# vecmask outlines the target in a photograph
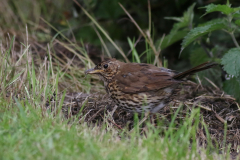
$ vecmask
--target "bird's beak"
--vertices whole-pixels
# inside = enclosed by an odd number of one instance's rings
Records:
[[[89,69],[85,71],[85,74],[94,74],[99,73],[104,71],[102,70],[100,70],[92,68],[93,69]]]

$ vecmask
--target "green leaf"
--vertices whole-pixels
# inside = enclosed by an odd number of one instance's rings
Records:
[[[196,4],[197,3],[193,3],[188,9],[188,10],[183,13],[183,17],[165,17],[165,19],[174,20],[180,22],[184,24],[187,24],[188,22],[192,22],[194,15],[194,14],[193,10]]]
[[[240,20],[236,20],[235,23],[236,24],[239,26],[240,26]]]
[[[231,49],[223,56],[221,64],[224,65],[224,69],[228,74],[233,75],[237,77],[240,77],[240,64],[239,66],[240,58],[240,49],[238,48],[233,48]]]
[[[230,80],[226,80],[223,84],[223,90],[228,94],[232,95],[236,98],[239,103],[240,99],[240,88],[239,90],[240,86],[240,82],[239,84],[240,81],[235,77],[231,78]]]
[[[240,18],[240,12],[238,11],[236,12],[232,15],[234,18]]]
[[[175,36],[180,29],[189,28],[187,27],[192,26],[192,22],[193,20],[194,14],[193,10],[196,4],[197,3],[193,3],[188,9],[188,10],[184,12],[183,17],[165,17],[165,19],[168,19],[178,21],[178,23],[175,23],[173,27],[168,36],[168,42],[166,43],[170,43],[170,41],[172,41],[173,36],[175,40]]]
[[[240,10],[240,7],[235,8],[231,8],[230,5],[223,5],[217,4],[219,5],[212,4],[210,4],[204,7],[200,7],[202,8],[206,8],[206,13],[202,16],[204,16],[209,13],[218,11],[223,13],[224,14],[228,15],[237,11]]]
[[[229,22],[226,22],[226,20],[222,18],[215,18],[217,19],[213,19],[206,22],[198,25],[197,27],[209,26],[210,25],[218,23],[224,23],[225,25]]]
[[[166,36],[165,37],[163,41],[162,40],[162,44],[161,41],[161,39],[156,41],[157,46],[159,46],[160,44],[161,43],[160,49],[161,48],[162,49],[164,49],[169,46],[178,41],[183,39],[187,34],[189,32],[185,31],[179,31],[173,34],[170,34]],[[172,38],[173,37],[175,38]]]
[[[208,33],[213,31],[222,29],[227,28],[227,26],[224,20],[220,19],[216,19],[212,20],[206,23],[199,27],[197,27],[191,30],[187,35],[188,36],[185,36],[181,45],[182,45],[181,51],[181,53],[183,49],[196,39]]]

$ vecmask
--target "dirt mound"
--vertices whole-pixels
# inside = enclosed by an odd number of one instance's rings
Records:
[[[211,90],[208,88],[204,88],[197,84],[188,81],[183,85],[178,88],[178,91],[171,103],[158,113],[159,116],[151,115],[151,122],[155,125],[157,125],[156,121],[160,119],[164,119],[164,124],[167,128],[172,120],[172,115],[181,107],[174,122],[176,123],[176,127],[190,114],[193,108],[200,108],[200,112],[205,123],[207,125],[209,134],[213,144],[218,146],[218,148],[222,148],[224,144],[224,128],[227,128],[226,135],[226,145],[230,145],[232,154],[236,154],[238,151],[238,147],[240,143],[240,135],[239,131],[240,127],[240,117],[239,106],[235,99],[219,90]],[[128,127],[130,131],[133,127],[134,114],[126,112],[114,104],[107,95],[76,93],[68,93],[65,97],[64,103],[62,110],[66,119],[73,118],[77,118],[81,121],[89,122],[89,124],[102,125],[106,120],[118,129],[122,129]],[[197,138],[201,146],[207,146],[207,134],[202,124],[199,124],[199,128],[197,132]],[[141,115],[139,115],[139,119],[141,119]],[[53,105],[48,105],[49,107]]]

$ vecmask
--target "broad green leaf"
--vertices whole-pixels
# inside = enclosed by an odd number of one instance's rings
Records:
[[[198,25],[197,27],[199,27],[206,26],[218,23],[222,23],[226,24],[227,23],[225,19],[221,18],[216,18],[218,19],[213,19],[206,22]]]
[[[229,80],[226,80],[223,84],[223,90],[228,94],[232,95],[236,98],[239,103],[240,100],[240,88],[239,90],[240,86],[240,82],[239,84],[240,81],[236,79],[238,78],[234,77]]]
[[[213,31],[222,29],[227,28],[227,25],[226,25],[224,20],[218,19],[214,19],[199,27],[197,27],[191,30],[187,35],[188,36],[185,36],[181,45],[182,45],[181,51],[181,53],[183,49],[196,39],[208,33]]]
[[[197,3],[193,3],[188,9],[188,10],[183,13],[183,17],[165,17],[165,19],[174,20],[180,22],[187,23],[193,20],[194,14],[193,10],[196,4]]]
[[[187,32],[188,31],[179,31],[181,30],[188,27],[192,25],[192,21],[194,16],[193,10],[195,6],[195,3],[189,7],[187,11],[184,12],[183,17],[167,17],[164,19],[168,19],[178,21],[178,23],[175,23],[171,31],[164,39],[160,47],[163,49],[180,40],[185,36],[186,36]],[[159,40],[157,41],[157,45],[158,47],[161,40]]]
[[[165,49],[167,47],[180,40],[181,40],[187,35],[188,31],[177,31],[177,32],[173,34],[175,35],[170,35],[170,34],[166,36],[165,37],[163,41],[162,40],[162,44],[161,41],[161,39],[156,42],[157,46],[159,46],[160,44],[161,43],[160,49],[161,47],[161,49]],[[175,38],[172,38],[173,37]]]
[[[238,11],[236,12],[232,15],[234,18],[240,18],[240,11]]]
[[[240,20],[236,20],[235,23],[236,24],[239,26],[240,26]]]
[[[237,77],[240,77],[240,49],[238,48],[233,48],[231,49],[223,56],[221,64],[224,65],[224,69],[228,74],[233,75]]]
[[[203,16],[209,13],[218,11],[223,13],[224,14],[228,15],[237,11],[240,10],[240,7],[236,8],[231,8],[230,5],[223,5],[217,4],[219,5],[212,4],[210,4],[204,7],[200,7],[202,8],[205,8],[206,10],[206,12]]]

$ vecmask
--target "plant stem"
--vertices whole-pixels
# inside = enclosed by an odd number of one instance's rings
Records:
[[[232,38],[233,41],[237,48],[238,47],[239,49],[239,45],[233,33],[234,32],[231,32],[229,33]]]
[[[235,37],[233,33],[234,33],[234,30],[230,32],[228,31],[227,31],[230,35],[235,45],[235,46],[239,48],[239,46],[238,42],[237,42]],[[233,18],[231,15],[227,17],[227,19],[229,23],[230,28],[232,28],[231,22]]]

